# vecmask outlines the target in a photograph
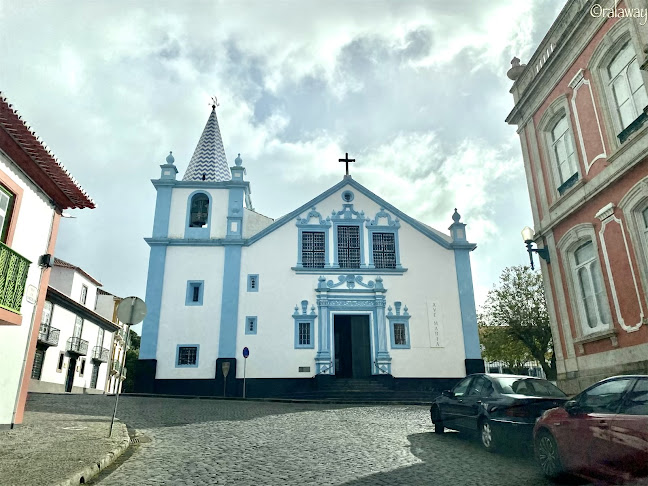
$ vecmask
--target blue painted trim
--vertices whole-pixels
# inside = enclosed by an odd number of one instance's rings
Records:
[[[152,179],[151,181],[156,188],[158,187],[165,186],[181,188],[187,188],[200,190],[211,189],[219,189],[236,187],[243,188],[249,188],[250,184],[248,181],[235,181],[231,180],[218,182],[214,181],[188,181],[176,180]]]
[[[226,239],[242,239],[243,213],[243,202],[245,194],[242,187],[229,188],[228,209]],[[237,226],[234,229],[233,226]]]
[[[156,188],[157,192],[153,229],[152,234],[153,238],[166,238],[168,234],[172,194],[172,185],[162,185]]]
[[[399,233],[400,223],[398,218],[392,219],[390,214],[381,207],[374,219],[366,222],[366,226],[368,234],[369,258],[369,268],[375,268],[373,250],[373,233],[392,233],[394,237],[396,269],[401,269],[402,267],[400,258],[399,237]],[[382,225],[379,224],[381,218],[387,219],[386,224]]]
[[[160,314],[163,284],[165,273],[166,252],[167,246],[152,246],[150,252],[145,299],[147,307],[147,313],[143,322],[139,356],[140,359],[157,359],[157,348],[160,319]]]
[[[245,321],[245,334],[248,335],[256,335],[257,333],[257,316],[246,316]],[[251,319],[253,322],[253,328],[254,329],[250,330],[250,323]]]
[[[186,298],[185,305],[188,306],[203,306],[204,284],[204,280],[191,280],[187,282]],[[193,297],[194,287],[199,287],[199,297],[198,301],[194,302]]]
[[[175,368],[198,368],[199,364],[200,346],[199,344],[178,344],[176,347]],[[178,364],[179,360],[179,351],[180,347],[196,347],[196,363],[193,365],[187,364],[189,365],[182,365]]]
[[[334,259],[333,268],[340,268],[338,260],[339,256],[338,245],[338,230],[339,226],[357,226],[359,234],[360,258],[360,264],[359,268],[367,268],[364,247],[364,226],[366,219],[364,215],[364,211],[359,212],[353,209],[353,203],[344,203],[342,210],[337,212],[333,211],[331,218],[333,222],[334,253],[333,254]]]
[[[212,215],[214,211],[213,204],[213,200],[211,195],[208,191],[198,190],[193,192],[187,197],[187,203],[185,229],[184,235],[186,239],[209,239],[210,233]],[[199,194],[203,194],[207,196],[209,200],[208,220],[206,227],[200,228],[194,228],[189,226],[191,213],[191,203],[194,196]]]
[[[388,311],[386,317],[389,320],[390,334],[391,349],[410,349],[411,345],[409,329],[409,321],[411,316],[409,314],[406,305],[402,314],[401,313],[401,302],[396,301],[394,305],[396,312],[394,315],[391,306],[388,307]],[[395,344],[395,324],[404,324],[405,328],[406,345]]]
[[[311,305],[311,312],[307,314],[308,305],[308,301],[304,299],[301,303],[301,314],[297,305],[295,307],[293,315],[294,323],[294,345],[295,349],[314,349],[315,345],[314,323],[317,316],[315,312],[315,307]],[[299,323],[308,323],[310,327],[310,344],[299,344]]]
[[[294,220],[294,218],[318,204],[347,185],[352,187],[373,201],[378,205],[384,208],[404,222],[410,225],[423,234],[437,243],[444,248],[450,249],[452,241],[450,237],[418,221],[404,213],[357,182],[350,177],[345,177],[342,181],[328,189],[315,198],[279,219],[269,226],[247,240],[245,245],[250,245],[287,223]]]
[[[247,291],[250,292],[258,292],[259,290],[259,275],[257,274],[248,274],[247,279]],[[255,283],[254,287],[252,287],[252,279],[254,279]]]
[[[456,248],[454,252],[455,256],[455,263],[459,296],[464,342],[465,355],[466,359],[481,359],[481,351],[479,339],[473,285],[470,258],[470,249],[460,249]]]
[[[329,234],[329,230],[331,226],[330,218],[323,219],[320,213],[316,211],[316,207],[314,205],[304,218],[297,217],[296,225],[298,228],[298,255],[296,268],[303,268],[302,255],[302,244],[303,232],[324,232],[325,250],[324,268],[330,268],[330,260],[329,251],[330,245]],[[311,223],[311,219],[315,218],[318,221],[315,223]],[[311,270],[319,270],[314,268]]]
[[[238,316],[240,281],[241,257],[241,246],[225,246],[223,278],[219,346],[218,358],[236,358],[236,337]]]

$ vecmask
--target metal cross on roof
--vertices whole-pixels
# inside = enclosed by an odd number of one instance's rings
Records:
[[[345,162],[346,164],[346,175],[349,175],[349,162],[355,162],[355,159],[349,159],[348,155],[348,151],[344,159],[339,159],[339,162]]]
[[[215,108],[215,107],[219,106],[216,95],[211,97],[212,102],[209,104],[211,105],[214,110]]]

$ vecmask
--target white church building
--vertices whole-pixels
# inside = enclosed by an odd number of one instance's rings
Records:
[[[232,167],[228,167],[214,106],[195,151],[181,181],[171,153],[161,167],[160,179],[152,180],[157,196],[152,237],[145,239],[151,248],[146,295],[148,313],[143,324],[136,392],[240,396],[245,372],[247,397],[291,396],[332,388],[336,382],[378,381],[385,390],[441,390],[468,373],[482,371],[469,252],[477,246],[467,241],[465,227],[455,209],[448,235],[410,217],[346,174],[341,181],[276,221],[254,211],[240,153]],[[249,349],[249,358],[243,358],[243,348]]]

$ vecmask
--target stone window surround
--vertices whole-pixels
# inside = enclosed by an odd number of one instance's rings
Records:
[[[246,316],[245,321],[245,334],[248,335],[256,335],[257,333],[257,316]],[[253,325],[251,330],[250,328],[250,324],[252,323]]]
[[[612,317],[609,299],[609,289],[604,277],[599,250],[599,246],[593,223],[581,223],[568,230],[558,242],[556,246],[561,256],[564,267],[565,282],[568,288],[568,304],[571,308],[574,321],[574,327],[571,331],[576,333],[572,342],[579,345],[579,350],[583,353],[582,343],[603,339],[610,338],[615,346],[616,336],[614,325],[614,316],[607,330],[603,327],[590,331],[586,323],[585,312],[573,269],[575,268],[574,251],[586,242],[591,241],[593,245],[595,257],[598,261],[599,267],[603,281],[608,308]]]
[[[552,102],[545,111],[538,124],[538,133],[541,140],[540,145],[545,157],[545,162],[547,163],[553,186],[550,190],[552,195],[552,205],[558,200],[571,192],[583,183],[582,172],[583,174],[581,159],[574,135],[574,131],[572,123],[572,116],[569,105],[567,94],[562,94]],[[564,115],[567,120],[569,131],[568,135],[574,148],[577,161],[577,172],[579,181],[560,195],[558,188],[564,183],[561,180],[557,160],[554,152],[552,148],[551,131],[556,124]]]
[[[626,227],[630,236],[630,242],[635,254],[639,271],[641,283],[644,290],[644,298],[648,305],[648,262],[648,245],[648,240],[641,230],[642,211],[648,207],[648,176],[635,184],[623,197],[619,202],[618,207],[624,215]]]
[[[640,66],[642,64],[643,52],[641,43],[633,22],[626,17],[618,20],[605,35],[594,51],[587,66],[594,81],[592,89],[596,94],[600,102],[604,127],[610,149],[610,155],[634,138],[644,130],[640,130],[632,135],[622,145],[617,137],[622,131],[621,123],[616,112],[614,96],[608,89],[609,79],[607,68],[609,64],[628,40],[633,48]],[[644,83],[644,89],[648,89],[648,73],[640,70]]]

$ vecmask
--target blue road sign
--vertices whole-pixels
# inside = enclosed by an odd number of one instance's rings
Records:
[[[243,350],[243,356],[244,358],[248,358],[249,354],[249,349],[246,347],[244,347]]]

